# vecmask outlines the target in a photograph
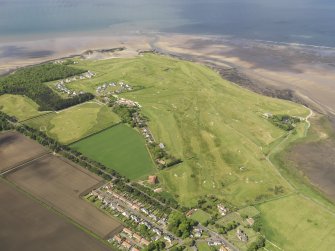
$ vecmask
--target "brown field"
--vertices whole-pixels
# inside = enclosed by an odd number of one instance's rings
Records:
[[[19,133],[10,131],[11,132],[0,133],[0,172],[35,158],[44,154],[48,152],[48,150],[39,144],[32,140],[26,137]]]
[[[68,161],[51,155],[48,155],[29,163],[28,163],[15,171],[8,174],[6,178],[14,183],[24,190],[30,193],[56,209],[88,229],[101,237],[105,237],[120,228],[120,223],[97,209],[94,206],[80,198],[80,194],[101,182],[102,179],[86,170]]]
[[[1,202],[0,211],[0,219],[1,223],[0,232],[0,250],[13,251],[21,250],[30,251],[43,251],[47,250],[54,251],[71,251],[75,250],[86,251],[104,251],[111,250],[100,242],[65,220],[65,219],[53,213],[38,203],[13,188],[0,179],[0,198]]]

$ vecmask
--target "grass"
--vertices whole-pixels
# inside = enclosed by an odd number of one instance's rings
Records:
[[[199,251],[211,251],[216,249],[214,248],[210,248],[212,247],[208,246],[207,242],[198,242],[197,247]]]
[[[27,125],[45,132],[51,137],[56,139],[63,144],[68,144],[78,140],[86,136],[99,131],[119,122],[121,121],[118,116],[112,112],[110,108],[106,106],[91,102],[88,102],[74,107],[57,112],[50,113],[24,122]]]
[[[168,169],[159,173],[160,179],[167,190],[177,197],[179,202],[188,206],[194,205],[200,196],[214,194],[236,205],[246,206],[260,197],[265,198],[276,196],[269,190],[275,186],[282,186],[285,192],[290,192],[290,186],[265,159],[263,149],[286,133],[262,117],[262,113],[283,114],[302,116],[308,115],[308,110],[301,106],[290,102],[266,97],[247,91],[222,79],[219,74],[202,65],[178,60],[168,57],[148,54],[137,58],[101,60],[81,60],[75,67],[89,69],[97,74],[95,78],[71,83],[79,92],[85,85],[85,90],[94,93],[96,86],[108,81],[123,81],[134,86],[143,86],[144,88],[135,92],[125,93],[120,96],[137,101],[143,106],[142,111],[150,120],[150,128],[158,142],[163,142],[171,154],[182,159],[183,163],[173,168]]]
[[[144,138],[135,130],[124,124],[121,124],[108,129],[100,133],[87,138],[73,144],[71,147],[81,152],[87,156],[107,166],[112,168],[130,179],[136,179],[144,176],[154,171],[154,166],[146,147]]]
[[[207,221],[211,219],[211,215],[204,211],[200,209],[197,210],[192,214],[190,218],[197,221],[202,224],[203,224]]]
[[[307,198],[299,195],[293,195],[284,198],[263,204],[257,207],[260,211],[263,219],[264,230],[268,239],[284,250],[332,250],[335,242],[335,219],[334,214],[324,209]]]
[[[39,106],[33,101],[27,97],[19,95],[4,94],[0,96],[0,111],[4,112],[11,116],[15,116],[19,121],[25,120],[46,113],[38,111]]]

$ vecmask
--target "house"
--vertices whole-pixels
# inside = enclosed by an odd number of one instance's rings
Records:
[[[130,216],[130,214],[129,213],[124,211],[124,212],[121,214],[127,218],[131,217]]]
[[[131,235],[133,234],[131,230],[127,228],[123,228],[123,232],[129,235],[129,236],[133,236]]]
[[[141,236],[135,233],[134,232],[133,237],[137,242],[140,242],[142,238]]]
[[[145,208],[141,208],[141,211],[144,213],[148,215],[149,213],[149,211]]]
[[[217,246],[225,244],[222,242],[224,241],[219,240],[215,240],[213,241],[208,241],[208,245],[211,246]]]
[[[121,244],[125,249],[129,250],[131,248],[131,244],[129,242],[125,241]]]
[[[159,143],[159,145],[160,149],[164,149],[165,147],[163,143]]]
[[[219,250],[220,251],[228,251],[228,250],[225,246],[221,246]]]
[[[117,235],[113,237],[113,240],[120,244],[122,242],[122,238],[121,240],[120,236]]]
[[[222,216],[228,215],[227,214],[229,210],[229,209],[224,206],[223,204],[219,204],[218,206],[217,204],[217,207]]]
[[[141,244],[147,246],[151,243],[147,240],[143,238],[141,241]]]
[[[148,182],[151,184],[155,184],[158,183],[158,179],[157,176],[149,176],[148,178]]]
[[[248,236],[245,234],[243,230],[238,229],[236,234],[239,239],[244,242],[247,242],[248,240]]]
[[[166,235],[164,236],[164,240],[165,240],[171,243],[172,242],[172,238],[170,236]]]
[[[252,217],[250,217],[246,219],[247,223],[251,226],[253,225],[255,221],[254,220]]]
[[[203,233],[202,229],[196,228],[192,231],[194,231],[194,237],[199,238],[202,236],[202,231]]]
[[[157,235],[161,236],[162,235],[162,231],[156,228],[155,227],[152,231],[156,233]]]
[[[133,248],[132,246],[131,251],[140,251],[140,250],[134,247]]]

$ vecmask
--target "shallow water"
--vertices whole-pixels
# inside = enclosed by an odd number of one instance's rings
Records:
[[[105,29],[107,33],[113,34],[117,32],[161,31],[200,34],[229,35],[241,38],[265,40],[335,47],[335,1],[329,0],[284,0],[280,1],[270,0],[171,0],[167,1],[147,0],[96,0],[92,1],[86,0],[0,0],[0,39],[7,37],[14,37],[20,39],[26,36],[41,35],[47,37],[57,33],[70,34],[74,32],[90,32]]]

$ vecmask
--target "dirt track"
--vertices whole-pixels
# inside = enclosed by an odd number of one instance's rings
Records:
[[[44,157],[26,165],[5,177],[17,185],[24,190],[27,191],[48,204],[52,206],[80,224],[102,237],[106,236],[111,232],[120,227],[120,225],[117,221],[106,215],[87,202],[80,198],[80,194],[84,191],[100,182],[101,178],[87,171],[82,168],[65,162],[61,159],[50,155]]]
[[[95,239],[62,218],[16,190],[2,180],[0,180],[0,219],[1,223],[0,232],[0,250],[15,251],[21,250],[30,251],[71,251],[75,250],[86,251],[104,251],[111,250]]]
[[[39,144],[32,140],[16,132],[6,132],[4,133],[0,133],[0,171],[4,171],[12,167],[24,162],[42,155],[48,152],[48,150]]]

